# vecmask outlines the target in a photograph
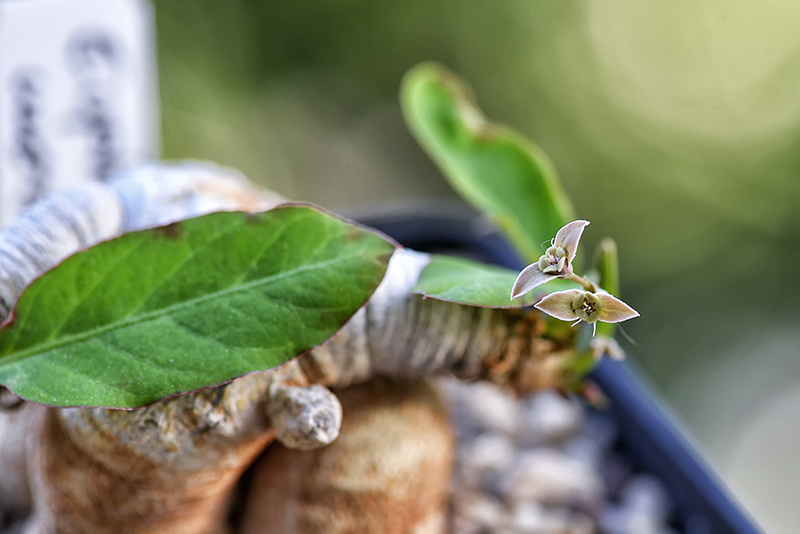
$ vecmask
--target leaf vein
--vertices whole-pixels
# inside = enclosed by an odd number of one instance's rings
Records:
[[[290,277],[301,275],[306,272],[337,265],[364,258],[361,251],[351,255],[337,257],[314,264],[301,266],[234,287],[230,287],[145,313],[139,316],[127,316],[117,321],[49,342],[42,343],[25,350],[10,354],[0,359],[1,363],[10,364],[32,355],[48,352],[64,346],[84,341],[101,335],[107,332],[118,330],[130,326],[156,320],[165,316],[169,316],[174,312],[201,304],[208,301],[243,292],[256,288],[270,285]]]

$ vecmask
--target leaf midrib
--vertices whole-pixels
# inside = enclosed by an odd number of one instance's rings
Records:
[[[277,281],[309,270],[321,268],[351,260],[358,257],[363,256],[363,252],[296,268],[247,283],[238,285],[197,297],[140,315],[129,316],[124,319],[79,333],[62,337],[55,341],[40,343],[30,348],[0,357],[0,368],[13,364],[28,357],[52,351],[67,345],[75,344],[93,338],[98,337],[109,332],[137,324],[149,322],[167,315],[174,311],[194,306],[200,303],[218,298]]]

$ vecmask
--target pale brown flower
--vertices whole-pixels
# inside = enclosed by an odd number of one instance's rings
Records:
[[[537,262],[529,265],[520,272],[512,288],[511,295],[512,300],[528,292],[538,286],[556,278],[564,278],[569,276],[573,271],[572,265],[580,239],[585,227],[590,224],[588,220],[577,220],[569,223],[558,231],[550,246]]]
[[[535,304],[536,308],[556,318],[567,321],[585,321],[591,324],[601,321],[611,323],[618,323],[639,316],[638,312],[619,299],[603,291],[596,293],[575,289],[551,293]]]

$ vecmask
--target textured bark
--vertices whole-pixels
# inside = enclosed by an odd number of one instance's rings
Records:
[[[463,378],[483,378],[524,392],[559,384],[571,349],[542,337],[546,325],[538,312],[473,308],[421,298],[408,292],[429,260],[427,255],[401,249],[393,257],[383,283],[368,304],[327,343],[277,369],[244,377],[222,386],[166,400],[141,410],[51,409],[24,406],[22,413],[38,413],[22,425],[11,412],[0,412],[0,430],[15,425],[31,445],[23,454],[15,440],[0,432],[0,452],[15,460],[0,462],[0,480],[16,480],[0,487],[0,510],[26,510],[33,496],[33,512],[25,534],[119,533],[220,533],[231,487],[260,450],[275,437],[288,445],[307,450],[335,440],[341,420],[341,408],[336,397],[320,386],[341,388],[383,377],[414,379],[447,372]],[[326,504],[308,508],[308,525],[343,505],[356,521],[369,500],[406,525],[436,525],[436,515],[411,498],[440,486],[417,487],[409,472],[402,482],[410,493],[364,493],[366,500],[348,496],[348,491],[361,492],[357,482],[372,469],[379,473],[379,458],[391,466],[401,459],[392,443],[406,443],[419,453],[424,427],[418,421],[427,420],[443,452],[448,430],[436,402],[418,386],[404,385],[426,409],[411,418],[396,386],[387,385],[384,398],[372,386],[343,392],[351,406],[343,415],[364,426],[353,434],[363,441],[342,441],[336,461],[362,474],[330,473],[330,488],[337,501],[327,501],[321,488],[312,494]],[[150,166],[109,186],[122,204],[123,229],[131,230],[222,209],[265,209],[277,203],[277,197],[256,191],[239,177],[213,166]],[[106,221],[107,226],[82,239],[68,238],[73,250],[65,251],[60,240],[47,239],[37,258],[18,263],[19,251],[30,251],[16,230],[0,236],[0,254],[0,285],[9,279],[6,306],[29,280],[80,246],[87,246],[118,228],[120,215],[102,216],[108,208],[62,199],[54,200],[69,216],[30,218],[47,222],[41,234],[47,236],[55,224],[67,236],[83,230],[68,221]],[[285,453],[297,466],[283,466],[297,474],[314,458],[326,458],[322,452]],[[396,424],[388,426],[368,414],[396,412]],[[442,465],[419,467],[441,474]],[[413,420],[406,430],[404,416]],[[272,484],[284,485],[278,476]]]
[[[335,387],[364,382],[373,377],[418,378],[449,372],[462,379],[486,379],[521,392],[529,392],[559,385],[567,362],[565,358],[571,351],[571,346],[560,346],[544,336],[546,323],[541,314],[534,310],[477,308],[424,298],[409,293],[429,260],[429,255],[401,248],[392,257],[385,278],[368,303],[327,343],[298,358],[299,365],[309,382]]]
[[[445,504],[447,498],[454,447],[454,440],[446,410],[434,387],[425,381],[401,382],[374,380],[364,385],[351,387],[338,393],[344,409],[344,420],[340,436],[332,445],[309,452],[294,451],[276,444],[270,447],[256,465],[253,482],[248,495],[241,534],[379,533],[388,534],[432,534],[444,532]]]
[[[174,398],[141,410],[133,411],[82,409],[47,410],[40,443],[33,460],[34,515],[26,533],[68,534],[137,532],[153,534],[168,533],[223,533],[228,494],[242,472],[271,440],[273,435],[263,402],[272,377],[268,373],[246,377],[221,387]]]
[[[294,385],[297,373],[286,369],[240,379],[231,384],[172,399],[138,411],[73,409],[55,410],[26,404],[0,414],[0,447],[0,511],[15,513],[28,511],[33,496],[33,513],[24,530],[29,534],[126,532],[169,533],[208,533],[221,531],[228,492],[246,467],[275,434],[267,416],[270,386],[285,380]],[[89,184],[48,198],[22,214],[14,223],[0,232],[0,319],[6,318],[11,304],[28,282],[70,254],[121,232],[161,224],[212,211],[229,209],[264,210],[278,203],[280,197],[254,190],[240,174],[211,165],[190,164],[175,166],[147,166],[109,185]],[[331,410],[339,408],[338,401],[333,398]]]
[[[68,409],[50,411],[34,464],[36,509],[28,534],[117,533],[209,533],[221,530],[226,496],[242,471],[275,434],[275,429],[284,436],[296,436],[286,442],[297,446],[297,428],[304,428],[305,449],[331,441],[330,420],[335,417],[336,403],[332,405],[330,417],[308,418],[307,413],[318,413],[318,395],[294,396],[294,400],[314,398],[315,402],[289,402],[300,417],[279,417],[287,408],[287,391],[297,391],[316,383],[338,387],[365,382],[376,377],[415,379],[450,371],[463,378],[485,378],[526,391],[546,384],[543,369],[560,355],[538,336],[543,326],[535,313],[470,308],[411,296],[408,291],[426,263],[427,255],[401,250],[392,259],[386,278],[372,299],[330,342],[271,372],[250,375],[220,387],[170,399],[141,410]],[[351,503],[353,517],[362,517],[364,499],[393,514],[407,508],[414,520],[435,526],[435,516],[422,512],[398,496],[369,493],[347,497],[347,485],[367,475],[365,464],[355,464],[339,474],[336,504],[324,500],[304,521],[328,521],[325,509]],[[395,462],[397,450],[379,448],[426,431],[445,432],[448,423],[440,416],[439,430],[405,424],[400,409],[397,420],[383,428],[360,432],[366,440],[343,451],[335,461],[342,463],[346,455],[376,454],[386,462]],[[373,404],[388,412],[398,409],[391,394],[384,400],[376,390],[371,397],[346,391],[342,394],[355,396],[350,413],[345,409],[344,424],[360,413],[355,406]],[[318,469],[307,456],[288,456],[279,462],[299,472]],[[278,476],[274,480],[281,493],[287,488]],[[318,490],[313,497],[322,499],[326,491]],[[356,525],[356,531],[369,532],[368,527]],[[367,434],[375,434],[376,443],[369,442]],[[381,515],[369,521],[387,520]]]
[[[36,277],[73,253],[119,233],[122,228],[122,206],[118,197],[109,189],[99,184],[88,184],[84,187],[47,197],[24,212],[0,232],[0,322],[6,319],[11,308],[22,290]]]

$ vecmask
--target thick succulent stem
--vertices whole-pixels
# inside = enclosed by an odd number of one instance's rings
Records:
[[[543,337],[546,322],[539,313],[530,310],[475,308],[421,297],[409,292],[429,260],[429,255],[401,249],[392,258],[384,280],[367,305],[354,316],[341,331],[325,344],[297,358],[309,382],[340,388],[355,383],[362,383],[373,377],[416,378],[449,372],[463,379],[486,379],[522,392],[558,385],[564,360],[555,343]]]
[[[366,384],[348,388],[340,392],[346,415],[340,438],[330,446],[306,453],[277,445],[270,447],[255,466],[242,519],[241,534],[293,534],[315,532],[369,532],[388,534],[442,532],[445,524],[444,514],[454,451],[454,440],[446,408],[433,385],[424,380],[408,381],[374,380]]]
[[[31,407],[43,414],[27,433],[38,436],[32,454],[17,456],[17,489],[0,489],[0,507],[9,508],[2,494],[33,495],[33,513],[25,533],[148,532],[208,533],[222,531],[227,494],[243,470],[274,437],[289,447],[306,450],[330,443],[338,434],[342,413],[338,399],[322,386],[339,388],[378,377],[417,378],[447,372],[466,379],[483,378],[524,392],[558,384],[564,368],[567,349],[544,337],[545,323],[538,312],[473,308],[421,298],[408,292],[429,260],[427,255],[400,249],[392,259],[383,283],[368,304],[327,343],[277,369],[240,378],[228,384],[169,399],[139,410],[68,409],[60,410]],[[72,250],[62,249],[59,240],[45,240],[44,262],[16,260],[25,244],[4,231],[0,237],[0,260],[0,296],[6,309],[28,281],[73,251],[119,231],[120,216],[127,231],[219,209],[264,209],[276,204],[277,198],[254,191],[248,184],[210,167],[146,168],[140,176],[132,175],[111,186],[124,208],[121,215],[106,216],[100,207],[66,202],[66,212],[88,210],[87,220],[107,220],[109,225],[89,238],[70,240]],[[8,443],[20,437],[0,432],[0,452],[13,449]],[[74,225],[45,218],[68,236]],[[0,428],[8,424],[13,412],[0,412]],[[0,480],[6,476],[7,462],[0,460]],[[23,498],[13,506],[23,509],[30,504]]]
[[[76,251],[118,234],[122,228],[122,208],[119,198],[108,188],[98,184],[89,184],[84,187],[48,197],[24,212],[0,233],[0,322],[4,321],[21,291],[36,277]]]
[[[137,411],[90,409],[48,410],[33,467],[35,500],[34,516],[27,532],[56,532],[65,534],[137,532],[158,533],[188,532],[214,533],[223,531],[227,495],[243,471],[272,439],[273,435],[263,402],[273,375],[265,374],[248,376],[224,386],[174,398]]]

